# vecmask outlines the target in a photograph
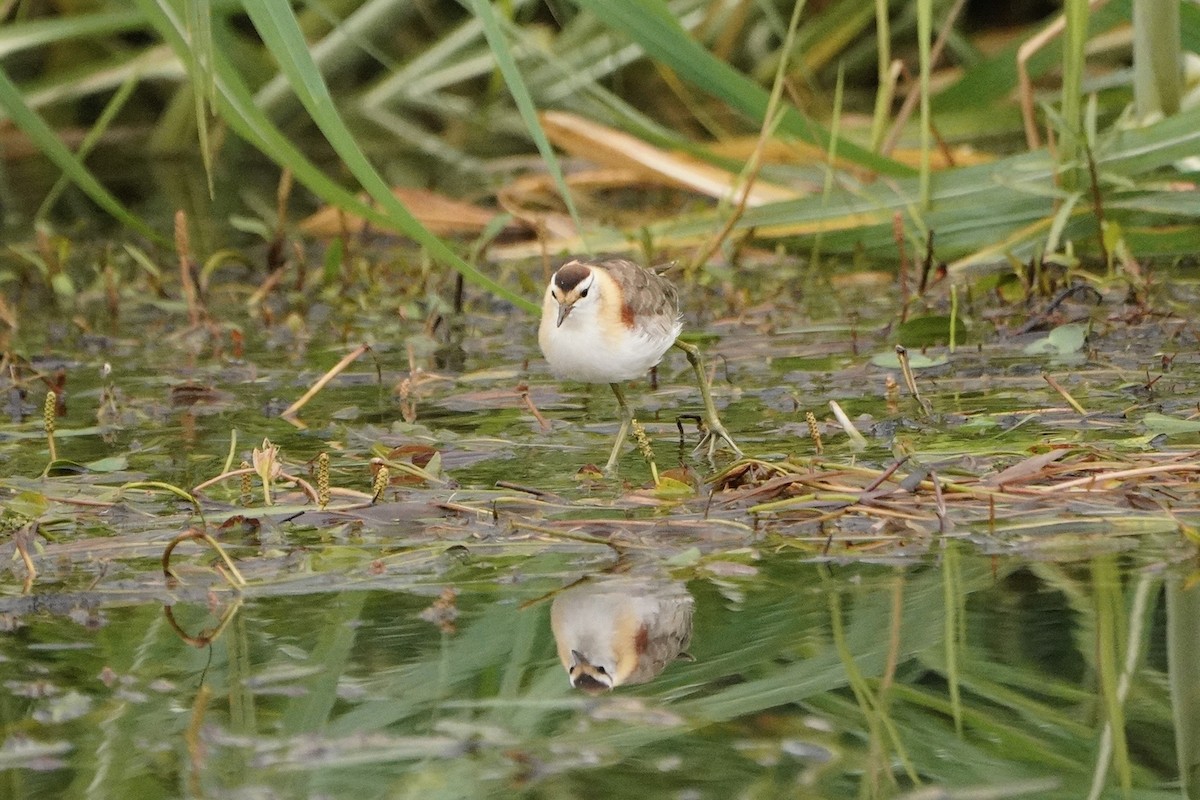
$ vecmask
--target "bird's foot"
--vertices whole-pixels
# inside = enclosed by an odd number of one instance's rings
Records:
[[[694,452],[698,452],[707,447],[708,457],[712,459],[718,447],[724,444],[738,457],[744,455],[720,420],[709,387],[706,371],[698,349],[694,345],[678,340],[673,345],[684,351],[695,373],[704,406],[704,433]]]
[[[711,460],[714,456],[718,448],[724,446],[731,450],[736,457],[740,457],[744,454],[719,419],[714,419],[706,421],[706,429],[693,452],[698,453],[707,448],[707,456]]]

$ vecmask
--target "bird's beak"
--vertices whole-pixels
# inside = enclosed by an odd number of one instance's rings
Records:
[[[571,666],[574,667],[583,664],[589,664],[588,659],[579,652],[575,650],[571,650],[572,663]]]
[[[560,303],[558,309],[557,320],[556,327],[560,327],[572,310],[574,306],[572,303]]]

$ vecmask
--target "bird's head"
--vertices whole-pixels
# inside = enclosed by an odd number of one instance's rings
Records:
[[[614,670],[599,663],[594,663],[577,650],[571,650],[571,658],[568,668],[569,677],[572,687],[593,695],[612,690],[614,686]]]
[[[574,260],[565,264],[556,271],[549,286],[548,293],[557,304],[556,309],[546,309],[546,313],[556,312],[556,328],[561,326],[573,310],[586,308],[597,302],[599,295],[595,270],[586,264]]]

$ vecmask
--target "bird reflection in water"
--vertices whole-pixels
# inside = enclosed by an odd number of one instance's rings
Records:
[[[694,601],[683,582],[664,577],[650,577],[642,575],[604,575],[588,577],[560,591],[551,604],[551,623],[559,657],[574,687],[593,694],[613,689],[617,686],[647,682],[662,672],[669,663],[678,658],[691,658],[686,652],[691,636]]]

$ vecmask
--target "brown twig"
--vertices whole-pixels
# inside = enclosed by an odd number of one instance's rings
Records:
[[[893,213],[892,225],[893,239],[897,248],[899,260],[897,274],[898,285],[900,296],[900,323],[906,322],[909,303],[909,263],[905,241],[903,218],[900,210]]]
[[[192,271],[193,260],[190,245],[186,213],[181,209],[176,212],[174,220],[174,237],[179,263],[181,288],[188,310],[190,326],[196,327],[200,324],[202,317],[202,309]]]
[[[1059,393],[1068,404],[1081,416],[1087,416],[1087,412],[1073,397],[1053,376],[1048,373],[1042,373],[1043,378],[1055,391]]]
[[[922,397],[917,386],[914,374],[909,361],[907,349],[901,345],[897,345],[895,349],[901,368],[903,378],[910,393],[917,402],[926,416],[932,416],[932,407],[929,402]]]
[[[1060,483],[1043,486],[1028,487],[1040,493],[1054,492],[1088,486],[1090,492],[1093,485],[1100,482],[1109,482],[1153,475],[1166,474],[1177,471],[1190,472],[1200,472],[1200,463],[1183,464],[1173,463],[1096,474]]]
[[[520,383],[517,387],[521,401],[535,418],[538,422],[540,427],[543,432],[549,432],[552,428],[551,424],[544,417],[534,403],[530,395],[529,386],[524,383]]]
[[[363,354],[371,351],[370,345],[363,343],[345,356],[333,367],[317,380],[307,392],[279,415],[285,419],[293,419],[298,411],[305,405],[335,377],[343,371],[354,361]]]

